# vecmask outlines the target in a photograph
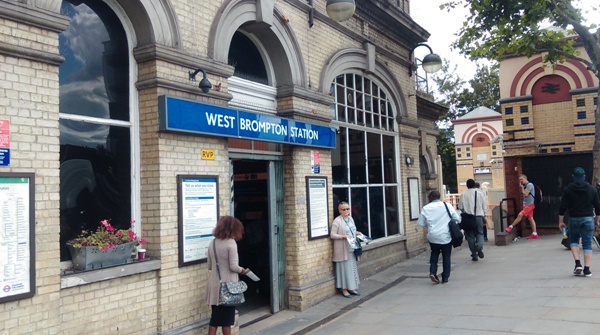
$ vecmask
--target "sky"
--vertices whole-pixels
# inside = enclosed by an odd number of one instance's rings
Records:
[[[466,59],[456,50],[451,50],[450,46],[456,39],[455,35],[462,25],[468,11],[460,7],[454,9],[449,13],[445,10],[439,10],[439,5],[449,2],[449,0],[415,0],[411,2],[411,16],[415,22],[428,31],[431,35],[429,39],[426,43],[443,59],[449,59],[452,66],[457,65],[457,74],[464,80],[472,79],[475,73],[477,63]],[[592,8],[592,6],[598,7],[598,0],[582,0],[578,1],[574,1],[575,6],[585,10]],[[600,12],[589,11],[584,16],[600,24]],[[415,57],[421,58],[430,51],[425,47],[420,47],[415,50]]]

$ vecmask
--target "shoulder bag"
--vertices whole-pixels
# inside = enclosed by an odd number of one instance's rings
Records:
[[[477,198],[477,193],[478,193],[475,189],[475,193],[474,214],[468,214],[464,212],[461,213],[461,219],[460,228],[466,231],[469,230],[477,230],[476,212]]]
[[[354,239],[356,244],[354,248],[353,252],[357,261],[358,261],[363,252],[362,247],[360,243],[346,221],[342,218],[346,224],[346,225],[350,231]]]
[[[218,306],[237,306],[243,304],[245,301],[244,293],[247,289],[247,285],[244,281],[232,282],[222,282],[221,280],[219,264],[216,249],[216,238],[213,242],[213,248],[218,275],[220,283],[220,288]]]
[[[449,217],[450,217],[450,221],[448,223],[450,235],[452,240],[451,242],[454,248],[461,246],[463,242],[464,238],[463,234],[460,229],[460,228],[456,222],[452,217],[450,213],[446,203],[444,202],[445,207]]]

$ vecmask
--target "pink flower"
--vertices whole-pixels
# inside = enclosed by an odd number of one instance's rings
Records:
[[[114,228],[110,225],[109,221],[105,219],[101,221],[102,225],[109,231],[114,231]]]
[[[147,241],[146,240],[142,238],[142,239],[139,240],[139,243],[142,244],[146,244]]]
[[[129,230],[128,233],[130,241],[132,241],[137,240],[137,236],[136,235],[133,231]]]

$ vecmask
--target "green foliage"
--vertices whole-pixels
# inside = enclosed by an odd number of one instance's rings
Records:
[[[539,0],[521,1],[499,0],[454,0],[439,7],[450,11],[458,6],[464,6],[470,12],[457,35],[458,39],[452,45],[459,49],[461,53],[474,60],[483,59],[501,61],[510,55],[523,55],[529,57],[543,52],[543,61],[549,63],[553,66],[568,59],[574,59],[586,65],[593,74],[600,79],[600,29],[597,24],[586,25],[580,10],[574,7],[572,0]],[[600,103],[595,110],[595,138],[593,150],[594,171],[593,183],[600,181]],[[589,59],[582,58],[574,43],[579,43],[585,50]],[[598,11],[598,7],[585,10]],[[600,88],[597,96],[600,98]]]
[[[437,140],[437,149],[442,161],[443,182],[448,188],[451,193],[458,193],[457,184],[456,162],[455,153],[455,147],[453,139],[454,135],[453,129],[449,129],[440,129]]]
[[[581,11],[573,6],[571,0],[544,0],[522,1],[490,0],[458,0],[446,3],[440,7],[449,11],[458,6],[463,6],[469,9],[469,14],[458,34],[458,39],[453,46],[472,59],[491,59],[500,61],[509,55],[517,54],[530,57],[545,50],[544,61],[554,64],[563,62],[568,58],[576,59],[589,66],[591,71],[600,77],[600,29],[593,31],[597,25],[587,26],[583,24],[583,19]],[[574,46],[575,40],[570,36],[577,36],[583,44],[592,62],[581,58]],[[553,29],[545,29],[542,25],[552,24]]]
[[[67,242],[77,248],[88,246],[95,246],[103,251],[106,251],[118,245],[134,241],[138,244],[144,244],[147,242],[143,239],[139,239],[137,235],[134,232],[132,228],[127,229],[114,229],[108,220],[102,220],[100,225],[96,232],[92,232],[85,230],[75,238]],[[131,221],[132,227],[135,221]]]
[[[119,234],[107,230],[103,227],[99,227],[96,232],[92,232],[85,230],[78,236],[70,241],[68,242],[76,248],[80,248],[84,246],[97,246],[99,250],[105,247],[119,245],[125,243],[130,242],[129,237],[127,230],[118,230]]]

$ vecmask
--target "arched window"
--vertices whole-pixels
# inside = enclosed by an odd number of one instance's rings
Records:
[[[335,98],[335,103],[330,106],[331,115],[333,120],[332,124],[338,127],[337,139],[338,147],[332,151],[332,170],[335,216],[337,216],[337,205],[339,201],[349,201],[353,216],[359,231],[367,233],[374,239],[399,233],[397,168],[396,163],[397,140],[395,115],[389,95],[386,90],[372,80],[359,74],[347,73],[336,77],[331,86],[331,93]]]
[[[59,68],[60,112],[59,116],[60,132],[60,226],[61,260],[68,260],[70,256],[65,243],[85,230],[95,231],[103,219],[110,219],[114,228],[125,229],[131,227],[132,211],[132,122],[130,103],[130,49],[123,26],[113,11],[101,1],[70,1],[63,1],[61,13],[71,18],[70,25],[59,37],[59,49],[65,61]]]

